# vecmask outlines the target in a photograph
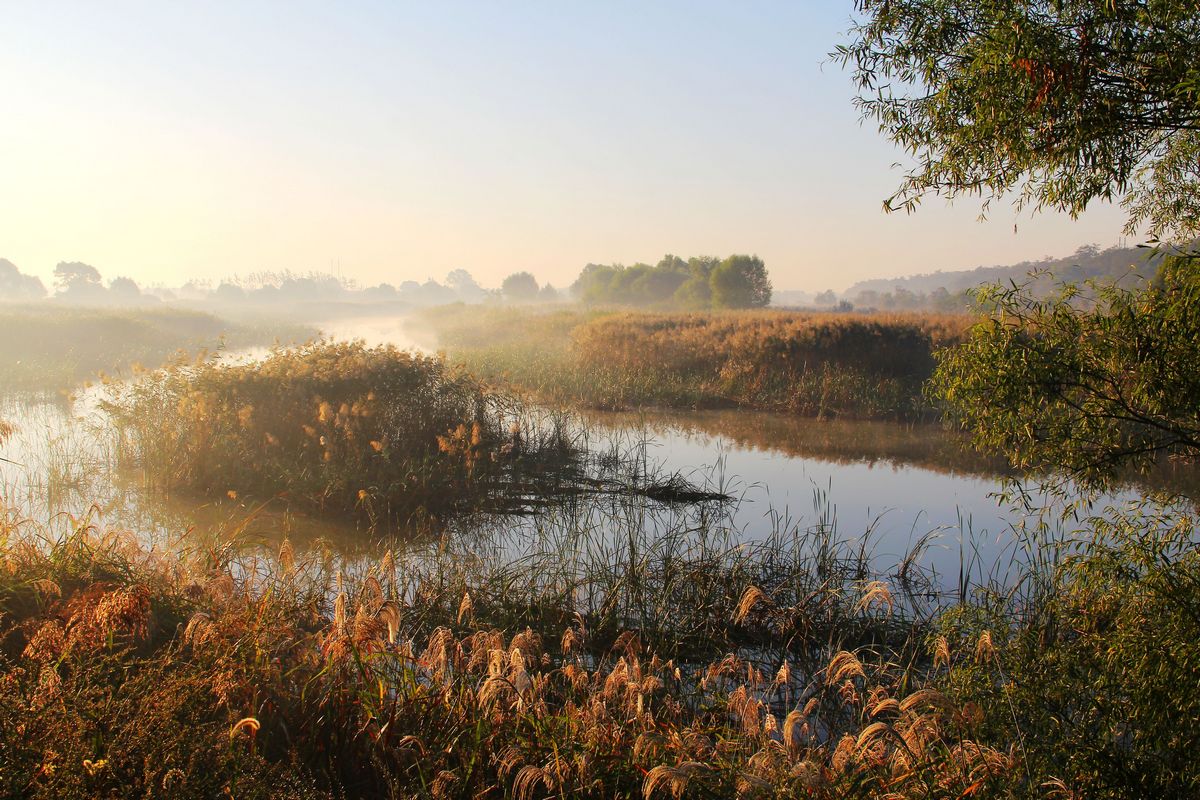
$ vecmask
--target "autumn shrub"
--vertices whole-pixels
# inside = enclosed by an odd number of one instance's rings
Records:
[[[1086,537],[1070,549],[1055,567],[1008,596],[982,594],[941,618],[933,650],[940,652],[944,671],[934,678],[943,688],[979,710],[979,730],[992,740],[1008,740],[1025,761],[1024,773],[1064,797],[1192,797],[1200,793],[1200,772],[1192,755],[1200,745],[1200,695],[1194,689],[1200,669],[1200,541],[1193,512],[1140,504],[1089,519]]]
[[[130,535],[106,533],[85,521],[57,540],[25,523],[10,523],[0,555],[0,750],[5,794],[35,797],[150,796],[190,797],[432,797],[653,796],[811,791],[832,797],[890,782],[894,749],[867,721],[887,712],[898,726],[912,726],[924,752],[937,755],[950,728],[930,717],[925,699],[892,698],[905,669],[870,655],[841,649],[837,639],[791,637],[798,649],[816,646],[818,669],[765,661],[753,646],[696,663],[634,627],[610,636],[595,628],[610,601],[592,606],[538,576],[544,565],[512,565],[507,577],[465,572],[456,557],[421,563],[392,552],[347,572],[321,550],[298,554],[287,542],[273,554],[224,548],[177,556],[147,548]],[[735,563],[742,572],[690,573],[724,598],[719,628],[733,632],[792,624],[787,594],[770,595],[746,579],[773,573],[767,550]],[[847,620],[886,622],[900,611],[883,583],[848,583],[827,600]],[[969,770],[994,772],[1003,759],[980,747],[958,763],[932,754],[930,772],[903,783],[916,791],[937,776],[960,785]],[[530,608],[556,607],[554,617],[533,617]]]

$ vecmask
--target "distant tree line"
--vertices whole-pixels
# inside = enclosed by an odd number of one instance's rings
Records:
[[[1081,246],[1071,256],[1061,257],[1047,256],[1040,260],[1020,262],[1016,264],[937,272],[901,278],[889,278],[860,281],[845,291],[844,296],[852,300],[860,294],[873,291],[880,295],[902,288],[915,295],[931,295],[940,288],[954,295],[985,284],[1015,282],[1026,285],[1032,272],[1038,276],[1030,288],[1040,294],[1053,292],[1061,282],[1080,283],[1094,279],[1125,282],[1131,285],[1154,276],[1159,268],[1149,248],[1129,247],[1113,247],[1102,249],[1094,244]]]
[[[118,277],[105,284],[99,269],[83,262],[59,262],[54,271],[54,300],[97,305],[139,305],[164,301],[209,302],[232,306],[306,302],[400,302],[423,306],[462,302],[506,302],[520,304],[558,302],[567,297],[549,283],[543,285],[528,271],[513,272],[495,289],[483,288],[465,268],[451,271],[442,282],[430,278],[423,282],[407,280],[395,285],[386,282],[364,288],[340,276],[322,272],[262,271],[214,282],[195,278],[176,288],[143,289],[131,278]],[[723,259],[707,256],[684,259],[669,254],[652,266],[641,262],[630,266],[588,264],[570,288],[570,296],[583,303],[692,309],[764,307],[770,303],[773,289],[762,259],[751,255],[733,255]],[[48,292],[39,278],[21,273],[10,261],[0,259],[0,301],[23,302],[45,298]]]
[[[54,292],[51,299],[86,305],[141,305],[167,301],[211,302],[226,305],[264,305],[301,302],[402,302],[421,306],[463,302],[506,301],[520,303],[560,300],[559,292],[550,284],[542,285],[529,272],[518,272],[509,276],[498,289],[483,288],[466,269],[454,269],[440,282],[432,278],[422,282],[407,279],[397,285],[385,282],[362,288],[352,280],[324,272],[261,271],[216,281],[193,279],[174,289],[159,288],[144,289],[128,277],[116,277],[106,284],[99,269],[83,262],[59,262],[54,271]],[[0,258],[0,302],[29,302],[46,298],[49,293],[39,277],[24,274],[10,261]]]
[[[722,260],[711,256],[692,257],[687,260],[668,254],[655,265],[637,263],[630,266],[587,264],[571,288],[573,295],[583,303],[640,306],[667,306],[692,309],[764,307],[771,302],[772,288],[763,260],[754,255],[732,255]]]
[[[858,292],[854,297],[852,305],[859,310],[913,311],[924,310],[950,313],[963,311],[971,307],[972,299],[970,293],[966,290],[952,292],[944,287],[938,287],[929,292],[913,292],[902,286],[896,286],[891,291],[881,292],[871,289]]]
[[[46,288],[40,279],[34,276],[24,274],[11,262],[6,259],[0,259],[0,300],[10,302],[36,300],[46,296]]]
[[[507,301],[516,303],[553,302],[560,299],[559,293],[552,285],[548,283],[540,287],[535,277],[527,271],[521,271],[510,275],[503,280],[500,289],[500,294]]]
[[[161,298],[144,292],[135,281],[126,277],[113,278],[106,287],[98,268],[82,262],[60,262],[54,269],[54,298],[74,303],[98,305],[141,305],[157,303]],[[37,276],[23,274],[10,260],[0,258],[0,302],[28,302],[44,299],[48,293],[44,284]]]

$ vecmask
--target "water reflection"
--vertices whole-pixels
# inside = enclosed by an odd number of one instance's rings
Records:
[[[96,502],[104,509],[104,523],[131,529],[155,543],[174,543],[187,532],[193,544],[238,538],[277,545],[286,535],[299,548],[326,541],[348,560],[372,557],[391,547],[449,547],[485,551],[497,559],[526,557],[533,542],[543,549],[547,537],[586,535],[596,547],[637,535],[682,535],[689,531],[721,531],[733,541],[752,542],[782,536],[836,536],[840,541],[861,547],[877,565],[892,566],[917,550],[924,568],[952,576],[967,562],[982,570],[1011,559],[1021,545],[1014,532],[1030,522],[1025,513],[998,499],[1008,473],[1003,463],[971,453],[961,438],[941,428],[877,422],[816,421],[769,413],[726,411],[588,415],[578,424],[592,444],[598,468],[609,462],[629,465],[642,475],[679,473],[693,483],[736,495],[736,503],[674,506],[643,497],[575,497],[535,516],[476,515],[392,531],[371,530],[350,520],[311,516],[288,507],[284,501],[234,497],[211,499],[148,492],[140,475],[118,472],[112,458],[105,421],[92,391],[72,403],[29,397],[0,402],[0,418],[16,423],[17,431],[0,449],[0,486],[5,504],[41,521],[59,514],[79,514]],[[1176,485],[1195,480],[1195,470],[1174,470]],[[1138,492],[1128,491],[1101,498],[1108,501],[1132,500]]]
[[[889,465],[899,468],[912,467],[942,473],[995,478],[1013,474],[1004,460],[984,456],[971,449],[966,438],[940,425],[861,420],[818,420],[777,413],[737,410],[660,411],[589,413],[586,420],[601,427],[623,429],[643,429],[657,436],[718,439],[734,449],[760,452],[789,459],[806,459],[841,464]]]

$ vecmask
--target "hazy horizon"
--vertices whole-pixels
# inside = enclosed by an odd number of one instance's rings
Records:
[[[901,154],[856,116],[850,76],[826,57],[849,25],[850,2],[813,7],[776,3],[747,8],[711,4],[617,5],[583,9],[546,4],[403,6],[363,2],[332,8],[311,4],[208,5],[189,9],[139,3],[9,8],[0,38],[0,65],[13,79],[0,88],[0,105],[6,114],[0,159],[0,255],[47,282],[59,261],[87,261],[109,278],[126,276],[148,286],[266,271],[338,271],[364,285],[442,278],[453,269],[467,269],[486,287],[521,269],[561,288],[588,262],[653,262],[663,255],[756,253],[765,260],[777,289],[842,290],[855,281],[1068,255],[1082,244],[1116,245],[1125,218],[1119,208],[1100,206],[1077,221],[1050,212],[1034,218],[997,204],[988,223],[977,223],[978,203],[929,201],[916,215],[883,215],[880,203],[899,182]]]

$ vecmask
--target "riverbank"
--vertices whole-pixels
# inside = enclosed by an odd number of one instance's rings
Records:
[[[511,385],[544,402],[588,409],[623,410],[651,407],[701,409],[736,408],[775,411],[803,416],[858,419],[930,419],[936,416],[921,392],[934,367],[934,350],[961,342],[971,318],[953,315],[829,314],[776,311],[741,311],[694,313],[656,313],[567,308],[483,308],[458,305],[426,310],[414,317],[413,330],[476,375],[493,382]]]

